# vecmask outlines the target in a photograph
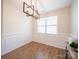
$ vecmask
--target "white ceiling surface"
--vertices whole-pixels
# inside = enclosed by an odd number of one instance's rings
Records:
[[[66,7],[71,5],[72,0],[37,0],[37,8],[39,11],[39,13],[43,13],[55,10]]]
[[[40,14],[43,13],[44,13],[55,10],[65,7],[71,5],[72,1],[73,0],[37,0],[37,2],[36,6],[37,4],[37,8]],[[10,2],[10,4],[15,4],[16,7],[18,4],[18,8],[22,8],[19,6],[22,6],[23,1],[24,1],[29,4],[30,4],[31,0],[5,0],[6,2]],[[36,0],[32,0],[32,1],[36,1]]]

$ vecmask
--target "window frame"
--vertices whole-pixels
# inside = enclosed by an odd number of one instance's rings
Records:
[[[51,33],[53,34],[57,34],[58,32],[57,28],[58,29],[57,27],[58,21],[56,25],[47,25],[47,21],[49,20],[46,19],[50,17],[46,17],[45,20],[45,25],[38,25],[37,29],[38,27],[44,27],[45,29],[45,34],[51,34],[47,32],[47,27],[50,26],[56,26],[56,33]],[[56,16],[52,16],[55,17],[57,18],[58,17]],[[55,20],[57,21],[58,19]],[[38,31],[39,30],[37,30],[37,31]],[[40,33],[41,33],[41,32],[40,31]]]

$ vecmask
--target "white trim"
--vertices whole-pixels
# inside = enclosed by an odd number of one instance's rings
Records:
[[[19,34],[23,34],[23,32],[18,32],[16,33],[11,33],[1,34],[1,37],[6,36],[10,36]]]
[[[76,35],[70,34],[70,36],[76,40],[78,40],[78,36]]]

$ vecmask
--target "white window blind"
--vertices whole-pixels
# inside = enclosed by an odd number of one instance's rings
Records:
[[[53,34],[57,34],[57,16],[51,16],[53,17],[41,18],[39,19],[41,20],[37,20],[37,24],[38,26],[37,29],[38,27],[38,32],[41,33]]]

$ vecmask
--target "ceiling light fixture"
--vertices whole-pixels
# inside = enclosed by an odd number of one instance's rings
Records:
[[[35,18],[35,19],[39,19],[40,17],[40,13],[39,15],[36,5],[37,7],[36,2],[37,4],[37,0],[35,0],[35,4],[33,0],[31,0],[31,5],[30,5],[25,2],[23,2],[23,11],[26,15],[27,16],[31,16]],[[32,1],[33,3],[35,5],[32,5]]]

